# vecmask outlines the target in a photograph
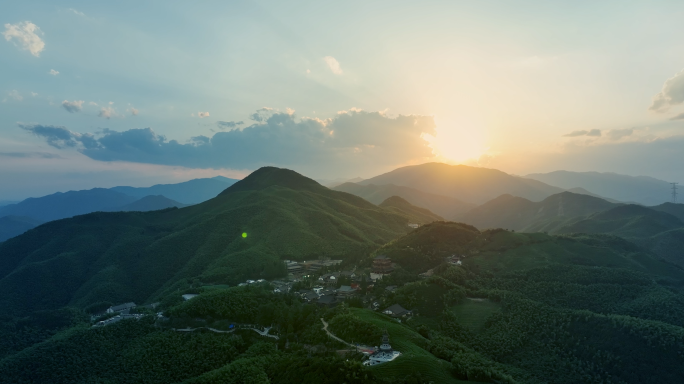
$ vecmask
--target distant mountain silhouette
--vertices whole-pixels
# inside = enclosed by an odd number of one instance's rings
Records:
[[[527,178],[517,177],[495,169],[482,168],[463,165],[450,165],[442,163],[427,163],[421,165],[402,167],[381,175],[359,182],[362,185],[384,185],[391,184],[409,187],[434,194],[453,197],[465,202],[481,204],[503,194],[508,194],[521,197],[534,201],[539,201],[553,194],[563,192],[562,188],[554,187],[538,181]]]
[[[19,235],[43,223],[42,222],[29,217],[15,216],[7,216],[3,217],[0,217],[0,242]]]
[[[386,185],[374,185],[376,184],[363,185],[355,183],[344,183],[332,189],[345,192],[359,196],[375,204],[379,204],[392,196],[398,196],[415,206],[425,208],[447,219],[452,220],[468,210],[474,208],[476,204],[467,203],[452,197],[445,196],[428,193],[414,188],[390,184]]]
[[[60,192],[50,195],[38,198],[29,198],[19,203],[10,205],[4,207],[0,207],[0,217],[7,216],[24,216],[45,222],[65,218],[97,211],[111,211],[138,200],[138,198],[108,189],[98,188],[79,191]]]
[[[670,186],[668,182],[650,177],[644,176],[630,176],[613,173],[585,172],[555,171],[556,172],[530,174],[524,177],[536,180],[565,189],[580,187],[604,197],[624,202],[633,202],[646,205],[654,205],[661,204],[670,200]]]
[[[153,195],[162,195],[168,198],[183,204],[197,204],[217,196],[220,193],[228,187],[239,180],[217,176],[212,178],[195,179],[175,184],[160,184],[149,187],[132,187],[122,186],[111,188],[114,191],[138,198]]]
[[[523,231],[535,232],[540,231],[551,231],[559,225],[565,225],[569,218],[581,217],[615,207],[615,204],[596,197],[568,192],[563,192],[548,197],[540,202],[535,202],[519,197],[512,196],[508,194],[500,196],[463,214],[459,220],[482,229],[489,228],[502,228]]]
[[[99,211],[109,212],[114,211],[147,211],[163,209],[171,207],[182,207],[204,201],[214,197],[236,182],[236,180],[218,176],[213,178],[203,179],[196,179],[176,184],[163,184],[140,188],[132,187],[96,188],[88,190],[61,192],[37,198],[29,198],[20,202],[0,207],[0,217],[15,216],[29,218],[38,223],[46,222]],[[26,229],[25,223],[5,220],[4,226],[8,229],[7,233],[23,233]],[[174,196],[183,201],[182,203],[169,196]],[[8,230],[12,225],[18,226],[13,230]]]
[[[164,196],[160,195],[152,195],[150,196],[146,196],[138,200],[131,203],[118,208],[113,211],[142,211],[140,212],[159,210],[168,208],[173,207],[181,208],[187,206],[186,204],[182,204],[176,201],[169,199]]]

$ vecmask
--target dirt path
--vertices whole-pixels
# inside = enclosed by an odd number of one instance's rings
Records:
[[[280,336],[269,334],[271,327],[267,327],[263,332],[255,327],[249,327],[235,328],[231,330],[226,331],[208,327],[197,327],[199,328],[194,328],[172,329],[179,332],[192,332],[196,330],[203,329],[209,330],[209,331],[217,333],[231,333],[238,329],[248,329],[252,330],[256,332],[262,336],[273,338],[278,340]]]
[[[356,349],[356,346],[343,340],[331,333],[328,329],[328,324],[322,317],[321,320],[323,324],[324,325],[322,329],[328,334],[328,336],[344,344],[354,348]]]

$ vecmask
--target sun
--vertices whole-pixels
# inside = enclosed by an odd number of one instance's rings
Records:
[[[483,131],[475,128],[466,128],[462,126],[458,127],[454,125],[450,125],[442,126],[438,124],[435,136],[429,135],[425,135],[424,139],[428,141],[436,157],[443,159],[444,161],[458,163],[479,159],[487,151]]]

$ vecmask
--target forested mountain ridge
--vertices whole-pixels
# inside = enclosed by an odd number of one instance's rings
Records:
[[[378,298],[384,305],[398,304],[413,311],[413,316],[396,320],[381,312],[342,304],[332,309],[303,303],[294,295],[274,294],[268,286],[256,284],[243,287],[198,289],[199,296],[188,301],[171,301],[184,290],[167,292],[164,302],[165,321],[152,316],[91,329],[78,320],[76,311],[50,312],[51,322],[69,326],[70,321],[77,324],[46,340],[0,358],[0,383],[135,383],[143,381],[151,384],[276,383],[310,382],[359,384],[476,383],[525,384],[595,382],[630,384],[674,383],[684,376],[684,270],[657,259],[639,247],[618,237],[606,235],[549,235],[541,233],[516,233],[500,229],[481,231],[467,224],[435,221],[397,238],[360,260],[361,264],[372,262],[373,254],[390,254],[398,269],[375,284],[372,293],[378,295],[394,284],[394,290]],[[387,331],[393,348],[403,354],[394,361],[366,369],[359,364],[361,356],[349,351],[341,359],[336,351],[346,347],[330,338],[322,329],[322,318],[331,332],[344,339],[372,346]],[[268,326],[277,339],[261,337],[251,330],[228,332],[228,325],[236,323]],[[23,327],[42,321],[40,316],[32,315],[17,323]],[[187,327],[224,327],[222,332],[188,331]],[[444,258],[456,252],[463,266],[447,265]],[[421,279],[416,274],[430,267],[433,275]],[[243,194],[244,188],[227,194]],[[286,188],[277,184],[266,188]]]
[[[285,275],[283,259],[314,259],[320,256],[339,258],[355,257],[410,230],[407,224],[413,220],[408,213],[397,213],[374,205],[356,196],[330,190],[292,171],[275,168],[262,168],[227,189],[217,197],[204,203],[185,208],[146,212],[94,213],[48,223],[0,244],[0,290],[13,293],[0,298],[0,306],[20,312],[59,308],[66,305],[86,306],[101,301],[117,302],[132,301],[141,303],[162,296],[164,292],[184,286],[186,279],[196,278],[209,283],[234,284],[247,278],[270,278]]]

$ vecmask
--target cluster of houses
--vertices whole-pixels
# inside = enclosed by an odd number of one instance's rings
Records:
[[[285,260],[286,267],[288,272],[288,276],[295,278],[300,277],[306,274],[310,273],[314,273],[324,268],[332,267],[341,264],[343,260],[317,260],[300,262],[288,260]]]
[[[158,302],[142,306],[138,306],[133,302],[128,302],[114,306],[110,306],[105,312],[94,316],[93,318],[102,317],[100,316],[114,314],[116,315],[103,320],[99,321],[92,326],[95,327],[101,327],[113,324],[122,320],[129,319],[139,319],[146,314],[131,314],[130,311],[137,307],[143,308],[154,309],[160,304]],[[161,317],[161,312],[156,314]]]
[[[333,307],[342,301],[356,294],[360,289],[358,286],[354,287],[346,285],[342,285],[340,288],[320,287],[315,287],[310,290],[299,290],[297,293],[305,302],[327,307]]]

